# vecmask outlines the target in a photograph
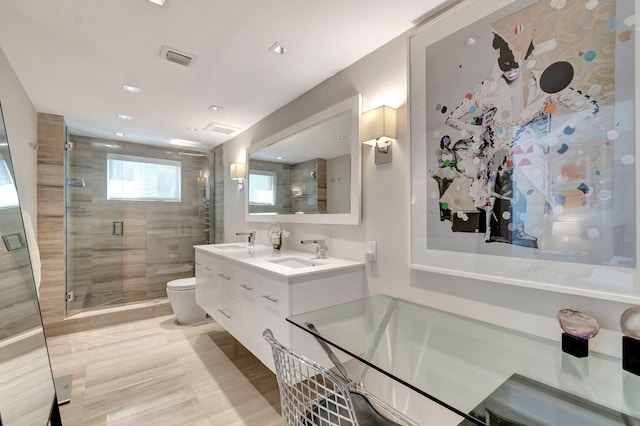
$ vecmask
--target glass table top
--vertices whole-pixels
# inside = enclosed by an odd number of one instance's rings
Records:
[[[560,343],[511,330],[384,295],[379,295],[290,317],[286,320],[384,374],[478,424],[521,424],[640,425],[640,378],[622,369],[621,360],[592,352],[585,358],[577,358],[562,352]],[[498,423],[507,419],[512,423]]]

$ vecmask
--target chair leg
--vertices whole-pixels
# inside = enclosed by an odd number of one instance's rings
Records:
[[[395,422],[399,425],[406,426],[420,426],[420,425],[387,403],[382,400],[374,394],[370,393],[360,384],[357,390],[352,390],[351,393],[359,394],[366,398],[373,408],[383,416]]]

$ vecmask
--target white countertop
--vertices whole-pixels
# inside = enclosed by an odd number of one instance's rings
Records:
[[[221,256],[256,269],[267,271],[281,276],[291,278],[350,268],[363,267],[366,262],[329,257],[322,259],[316,259],[312,253],[289,250],[274,251],[270,246],[260,245],[250,246],[246,243],[227,243],[225,244],[194,245],[196,250]],[[290,260],[293,261],[315,263],[307,267],[290,267],[275,262],[286,262]]]

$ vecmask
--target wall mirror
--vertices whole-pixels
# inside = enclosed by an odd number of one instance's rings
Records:
[[[27,239],[22,218],[2,112],[0,108],[0,379],[0,426],[60,424],[54,384],[45,339],[35,283],[27,243]]]
[[[361,96],[356,95],[251,146],[247,154],[246,219],[250,222],[268,222],[277,221],[291,223],[359,224],[361,205],[361,150],[359,140],[359,122],[361,110]]]

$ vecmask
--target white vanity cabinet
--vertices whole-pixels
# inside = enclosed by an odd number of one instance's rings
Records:
[[[360,298],[365,295],[365,279],[364,262],[343,261],[338,268],[327,267],[323,270],[310,269],[305,271],[274,266],[267,261],[271,256],[270,250],[264,254],[265,260],[261,261],[260,256],[254,256],[246,260],[215,252],[214,246],[196,246],[196,301],[203,309],[268,367],[274,369],[273,359],[270,347],[262,337],[265,328],[270,328],[281,343],[322,363],[325,356],[317,342],[306,333],[296,329],[285,320],[287,316]]]

